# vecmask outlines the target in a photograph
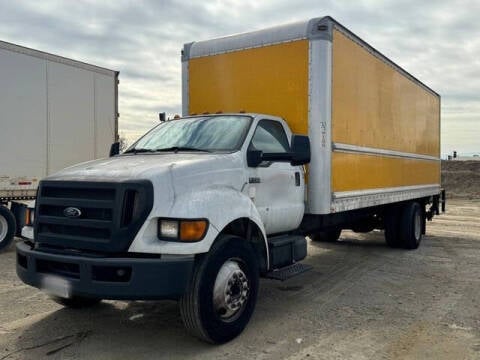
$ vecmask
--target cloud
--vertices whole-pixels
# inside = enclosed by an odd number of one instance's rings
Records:
[[[460,152],[480,151],[480,44],[479,2],[466,0],[457,2],[442,0],[431,2],[419,2],[415,0],[361,0],[353,3],[349,1],[279,0],[275,1],[233,0],[191,1],[161,0],[59,1],[54,0],[13,2],[0,0],[0,39],[120,71],[120,131],[133,140],[158,122],[158,111],[166,111],[170,116],[181,111],[181,77],[180,52],[184,43],[258,29],[283,23],[326,15],[331,15],[354,32],[442,95],[442,153],[451,152],[454,146]]]

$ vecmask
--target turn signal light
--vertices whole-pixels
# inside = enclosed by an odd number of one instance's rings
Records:
[[[167,241],[194,242],[202,240],[208,229],[208,221],[205,219],[179,220],[181,219],[158,219],[158,235],[159,239]]]
[[[34,221],[35,211],[33,208],[27,208],[25,214],[25,225],[29,226],[33,226]]]
[[[192,221],[180,221],[180,241],[196,241],[201,240],[204,236],[206,232],[207,226],[207,220],[196,220]]]

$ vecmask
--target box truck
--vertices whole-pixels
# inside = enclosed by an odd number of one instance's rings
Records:
[[[40,180],[48,175],[73,164],[107,156],[112,142],[117,141],[117,94],[118,72],[43,52],[0,41],[0,250],[6,248],[11,242],[14,236],[20,234],[26,215],[26,201],[35,199],[38,184]],[[27,221],[31,220],[29,212]]]
[[[306,235],[314,241],[337,241],[343,228],[364,232],[384,228],[387,245],[408,249],[417,249],[425,231],[426,221],[440,212],[442,191],[440,185],[440,98],[438,94],[328,16],[248,33],[186,44],[183,49],[182,64],[183,118],[161,123],[120,155],[71,167],[48,177],[40,183],[36,211],[34,240],[17,243],[17,273],[24,282],[53,294],[55,300],[67,306],[88,306],[105,299],[177,299],[185,327],[197,337],[213,343],[224,343],[241,333],[254,311],[261,277],[284,279],[309,269],[300,262],[307,256]]]

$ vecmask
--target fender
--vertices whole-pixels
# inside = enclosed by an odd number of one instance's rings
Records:
[[[208,252],[220,232],[233,221],[240,218],[248,218],[256,224],[262,233],[268,258],[268,245],[264,225],[254,204],[245,194],[233,188],[224,186],[213,186],[208,188],[184,193],[176,197],[166,217],[165,212],[158,214],[152,212],[144,225],[135,238],[130,247],[129,252],[155,253],[164,254],[189,255]],[[159,240],[157,236],[157,217],[186,218],[208,218],[209,226],[206,236],[200,242],[190,243],[172,242]]]

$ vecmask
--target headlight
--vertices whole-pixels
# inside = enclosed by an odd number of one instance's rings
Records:
[[[190,219],[186,220],[174,219],[158,219],[158,235],[159,239],[167,241],[172,241],[193,242],[202,240],[206,233],[208,228],[208,221],[205,219]]]
[[[160,237],[171,238],[175,239],[178,238],[179,222],[175,220],[159,220],[159,233]]]

